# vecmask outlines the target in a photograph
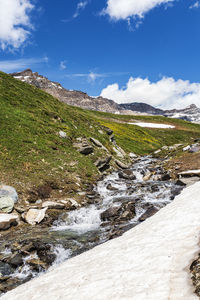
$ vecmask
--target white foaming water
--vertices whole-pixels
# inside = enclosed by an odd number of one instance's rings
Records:
[[[170,202],[171,183],[157,183],[159,186],[159,191],[152,192],[147,188],[156,182],[151,180],[144,182],[143,177],[148,171],[148,167],[151,167],[153,162],[156,160],[148,157],[145,157],[140,160],[134,165],[132,170],[134,175],[136,176],[136,180],[132,181],[126,180],[119,178],[117,171],[112,174],[105,177],[102,181],[98,182],[96,188],[96,192],[101,196],[99,197],[103,200],[99,203],[90,205],[71,212],[66,215],[66,221],[61,219],[57,221],[52,229],[56,231],[63,230],[75,231],[81,234],[91,231],[99,229],[102,223],[101,218],[101,213],[109,208],[114,206],[118,206],[120,201],[116,201],[116,198],[130,197],[142,197],[138,206],[137,202],[135,207],[136,211],[136,216],[129,222],[133,223],[137,223],[139,218],[145,211],[144,204],[152,204],[159,209]],[[128,186],[137,187],[137,183],[139,187],[132,192],[128,191]],[[118,189],[115,191],[111,190],[107,188],[108,184],[111,184],[112,187]],[[142,183],[146,184],[143,186],[139,185]]]
[[[30,265],[27,264],[27,260],[28,261],[32,259],[38,259],[38,258],[37,254],[32,254],[28,256],[23,259],[23,265],[17,268],[15,272],[12,275],[13,278],[19,278],[17,279],[23,280],[32,275],[34,277],[38,275],[39,274],[35,272],[31,269]]]
[[[62,245],[58,245],[54,247],[54,254],[56,255],[56,259],[53,264],[51,268],[56,266],[62,263],[67,260],[71,256],[72,252],[70,249],[65,249]]]

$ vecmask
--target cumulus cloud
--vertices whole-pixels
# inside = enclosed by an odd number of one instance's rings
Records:
[[[196,1],[195,3],[190,6],[189,5],[189,9],[196,9],[200,7],[200,1]]]
[[[110,85],[101,91],[101,96],[115,101],[118,103],[122,103],[143,102],[154,106],[163,108],[167,109],[174,108],[182,108],[191,104],[195,103],[198,107],[200,103],[200,83],[192,83],[186,80],[176,80],[173,78],[168,77],[164,77],[160,80],[156,82],[152,82],[148,79],[138,78],[133,78],[131,77],[128,82],[124,88],[120,88],[117,83]]]
[[[33,28],[30,21],[30,11],[35,7],[31,4],[31,0],[0,0],[0,46],[4,51],[8,47],[19,48],[27,39],[30,34],[30,30]]]
[[[119,19],[126,20],[130,21],[130,17],[134,17],[143,18],[146,13],[151,10],[157,6],[164,4],[164,5],[168,5],[176,0],[125,0],[127,1],[119,0],[107,0],[107,7],[103,10],[103,14],[107,14],[111,17],[110,18],[116,21],[121,20]]]
[[[26,59],[8,60],[0,61],[0,70],[5,72],[9,72],[22,71],[22,70],[27,68],[31,68],[35,66],[37,66],[43,63],[48,63],[48,57],[46,56],[42,58],[32,58]]]

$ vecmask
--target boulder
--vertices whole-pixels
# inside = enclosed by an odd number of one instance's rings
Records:
[[[130,180],[135,180],[136,178],[136,177],[133,173],[133,171],[132,171],[128,169],[128,170],[119,171],[118,174],[119,178]]]
[[[17,225],[18,221],[18,215],[14,214],[0,214],[0,230],[5,230],[9,228],[13,225]]]
[[[35,225],[41,223],[42,221],[45,217],[45,212],[46,214],[47,206],[46,208],[40,209],[29,209],[27,213],[24,214],[24,218],[27,223],[31,225]]]
[[[123,169],[128,169],[129,167],[129,166],[118,160],[115,160],[116,165],[120,168]]]
[[[181,179],[177,180],[176,184],[181,186],[185,186],[185,185],[189,186],[197,182],[198,181],[200,181],[200,177],[196,176],[192,176],[194,177],[179,178]]]
[[[185,147],[183,149],[184,152],[190,150],[190,145],[189,145]]]
[[[42,203],[42,208],[55,209],[64,209],[65,207],[66,206],[62,203],[54,201],[46,201]]]
[[[12,198],[9,196],[3,196],[5,197],[0,197],[0,211],[1,211],[5,213],[11,213],[13,209],[14,205],[14,201],[13,198]]]
[[[138,157],[135,153],[129,153],[129,157],[132,159],[134,159]]]
[[[67,134],[63,131],[59,131],[59,133],[58,133],[61,138],[66,138],[67,136]]]
[[[200,146],[198,145],[192,145],[189,150],[190,153],[195,153],[200,151]]]
[[[93,148],[90,144],[87,139],[83,138],[84,139],[78,138],[76,143],[73,144],[73,145],[81,154],[88,155],[92,153],[94,149]]]
[[[185,171],[178,173],[178,176],[181,177],[188,177],[199,176],[200,178],[200,169],[196,170],[191,170]]]
[[[90,137],[90,141],[96,146],[100,148],[104,148],[103,147],[102,143],[97,140],[97,139]]]
[[[114,188],[110,182],[106,187],[108,190],[113,191],[118,191],[118,188],[115,187]]]
[[[18,195],[16,191],[13,187],[5,185],[0,185],[0,198],[3,197],[7,196],[12,198],[15,204],[16,202],[17,204],[18,199]]]
[[[146,220],[147,218],[152,217],[155,213],[159,212],[157,211],[159,210],[154,207],[150,207],[150,209],[149,207],[143,215],[142,213],[142,215],[139,219],[140,222],[142,222]]]
[[[95,162],[95,166],[102,172],[109,168],[110,167],[109,164],[112,158],[112,156],[109,156],[104,159],[99,159]]]
[[[106,210],[107,211],[102,212],[100,216],[102,221],[109,221],[109,220],[114,218],[115,217],[119,216],[120,207],[112,207]]]
[[[14,270],[8,263],[0,262],[0,275],[1,273],[0,277],[1,279],[1,275],[4,276],[8,276],[14,272]]]

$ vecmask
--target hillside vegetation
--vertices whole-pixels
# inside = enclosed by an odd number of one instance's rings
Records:
[[[22,193],[29,188],[38,186],[48,181],[58,185],[58,192],[61,187],[62,182],[62,193],[75,193],[97,179],[99,173],[94,163],[98,158],[105,157],[105,153],[101,149],[96,149],[93,154],[86,156],[78,152],[73,146],[73,142],[80,137],[92,137],[99,140],[108,150],[109,154],[116,155],[104,126],[111,128],[114,132],[115,138],[117,143],[126,153],[133,152],[137,154],[148,154],[165,145],[171,145],[175,143],[182,143],[187,144],[194,138],[200,137],[200,126],[185,121],[160,117],[151,117],[123,116],[84,110],[76,107],[69,106],[60,102],[48,94],[32,86],[17,80],[4,73],[0,72],[0,182],[13,185]],[[132,125],[126,124],[126,121],[139,120],[171,124],[175,125],[177,129],[147,129]],[[67,134],[67,138],[62,138],[58,135],[59,131],[63,131]]]

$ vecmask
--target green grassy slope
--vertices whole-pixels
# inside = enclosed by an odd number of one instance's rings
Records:
[[[186,143],[195,137],[200,137],[200,126],[179,120],[170,119],[159,117],[145,117],[121,116],[83,110],[79,108],[69,106],[60,102],[48,94],[34,87],[19,81],[4,73],[0,72],[0,181],[9,184],[20,186],[24,190],[28,187],[33,186],[37,186],[48,180],[63,182],[67,184],[73,192],[77,189],[73,186],[78,177],[81,178],[81,184],[86,184],[94,180],[98,172],[94,164],[97,158],[104,154],[99,150],[96,150],[94,155],[85,156],[77,152],[73,147],[73,143],[77,137],[93,137],[97,139],[107,147],[111,154],[114,154],[109,138],[105,130],[102,134],[99,130],[103,130],[102,124],[109,127],[114,131],[118,145],[122,147],[126,152],[135,152],[138,154],[147,154],[164,145],[168,145],[181,142]],[[174,124],[177,128],[173,130],[149,129],[140,128],[136,126],[122,123],[133,119],[142,119],[142,120]],[[60,138],[58,134],[60,130],[65,131],[68,137],[67,139]]]

